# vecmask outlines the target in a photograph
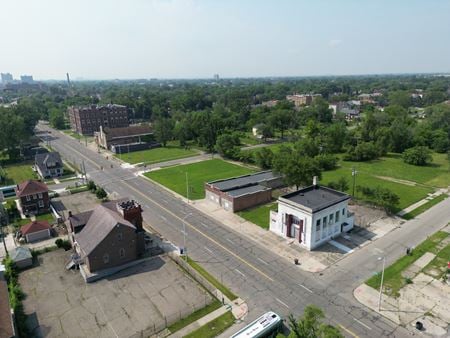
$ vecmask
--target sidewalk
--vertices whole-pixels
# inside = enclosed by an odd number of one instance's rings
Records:
[[[440,189],[435,192],[430,194],[425,198],[413,204],[402,210],[397,213],[398,216],[402,216],[416,209],[425,204],[431,200],[443,194],[447,194],[448,193],[448,189]]]

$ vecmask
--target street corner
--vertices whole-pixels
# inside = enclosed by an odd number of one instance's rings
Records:
[[[378,312],[377,309],[378,299],[379,295],[378,291],[365,284],[361,284],[361,285],[354,289],[353,294],[354,297],[358,302],[371,309]]]
[[[231,310],[233,315],[236,320],[244,320],[246,316],[248,313],[248,307],[247,303],[243,300],[239,298],[235,300],[234,299],[232,306],[232,310]]]

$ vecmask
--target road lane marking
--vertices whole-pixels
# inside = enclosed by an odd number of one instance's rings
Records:
[[[212,254],[213,254],[213,251],[208,248],[209,247],[204,246],[204,249]]]
[[[207,228],[208,228],[210,227],[206,224],[202,222],[200,222],[200,224]]]
[[[353,319],[361,325],[368,329],[369,330],[373,329],[372,328],[368,326],[356,318],[353,317]]]
[[[234,242],[228,238],[226,238],[227,241],[233,244],[234,244]]]
[[[245,274],[240,271],[241,270],[235,269],[235,271],[241,275],[245,278],[246,278]]]
[[[164,222],[168,223],[167,217],[166,219],[164,216],[160,215],[159,216]]]
[[[360,337],[353,332],[348,329],[342,325],[340,324],[338,324],[338,326],[351,335],[356,338],[358,338]]]
[[[305,286],[301,284],[298,284],[298,285],[307,291],[311,293],[312,293],[314,292]]]
[[[257,257],[258,260],[262,262],[262,263],[267,265],[268,263],[261,259],[262,258]]]
[[[221,244],[210,236],[206,234],[185,220],[185,224],[193,230],[197,232],[233,256],[238,260],[245,264],[263,276],[267,279],[273,282],[274,280],[269,276],[258,268],[252,264],[245,260],[235,253]],[[146,195],[137,189],[127,182],[123,181],[122,183],[130,189],[134,190],[137,193],[142,196],[149,201],[177,219],[181,222],[183,222],[183,219],[173,212],[159,203],[151,199]],[[77,151],[69,145],[66,146],[71,149],[75,152],[79,154],[88,161],[94,164],[98,169],[102,168],[98,164],[81,153]]]
[[[284,302],[277,298],[275,298],[279,303],[283,305],[289,309],[289,306],[285,303]]]

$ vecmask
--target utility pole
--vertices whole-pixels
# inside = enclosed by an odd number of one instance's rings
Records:
[[[189,205],[189,191],[188,176],[188,172],[184,173],[186,174],[186,190],[187,202]]]
[[[356,180],[356,176],[357,172],[355,168],[353,167],[352,166],[352,170],[353,184],[353,188],[352,197],[355,197],[355,192]]]
[[[381,309],[382,291],[384,278],[384,274],[386,258],[384,255],[383,257],[379,257],[378,260],[382,260],[383,261],[382,270],[381,280],[379,293],[378,310],[380,313]]]
[[[186,242],[186,235],[187,237],[186,228],[186,224],[185,220],[187,217],[192,215],[192,213],[189,213],[185,215],[182,220],[183,230],[183,254],[184,252],[186,263],[188,259],[187,253]]]

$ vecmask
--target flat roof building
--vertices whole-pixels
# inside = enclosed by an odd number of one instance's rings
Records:
[[[270,230],[285,238],[292,238],[295,242],[309,250],[311,250],[319,246],[353,228],[353,214],[348,212],[348,203],[351,197],[345,193],[314,184],[313,185],[279,197],[278,202],[278,211],[271,211],[270,218]]]
[[[205,187],[206,199],[223,207],[225,210],[234,212],[242,210],[261,204],[269,202],[272,197],[272,189],[283,186],[283,182],[281,176],[273,174],[272,170],[252,174],[245,175],[228,179],[224,179],[205,183]]]
[[[73,106],[68,108],[69,117],[71,129],[76,132],[83,135],[94,135],[94,132],[100,131],[100,125],[104,128],[121,128],[129,126],[128,109],[126,106],[114,104],[109,104],[105,105],[93,105],[81,107],[77,107]]]

